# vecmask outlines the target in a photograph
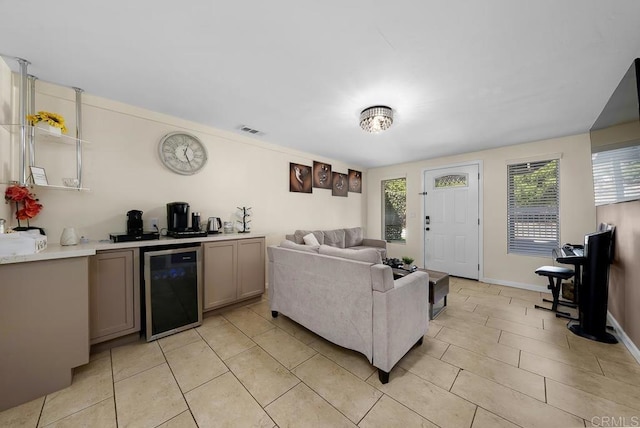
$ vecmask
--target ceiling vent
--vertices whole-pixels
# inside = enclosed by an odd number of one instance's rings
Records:
[[[264,135],[264,133],[263,132],[249,127],[245,125],[242,125],[238,128],[243,132],[245,132],[254,135],[259,135],[257,136]]]

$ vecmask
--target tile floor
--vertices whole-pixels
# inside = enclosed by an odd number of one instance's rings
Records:
[[[272,320],[267,299],[205,319],[203,326],[149,343],[141,342],[92,355],[90,363],[76,370],[72,386],[0,414],[1,427],[287,427],[291,426],[326,427],[350,426],[369,427],[531,427],[640,426],[640,366],[622,344],[606,345],[579,338],[566,330],[565,323],[548,312],[532,308],[542,298],[540,293],[452,278],[448,308],[432,321],[422,346],[411,350],[392,371],[388,385],[380,384],[375,370],[362,355],[337,347],[282,316]]]

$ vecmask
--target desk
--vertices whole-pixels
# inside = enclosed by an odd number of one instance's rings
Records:
[[[420,268],[415,271],[427,272],[429,276],[429,320],[433,319],[447,306],[447,295],[449,291],[449,277],[448,273]],[[396,279],[406,276],[412,272],[399,268],[391,268],[395,279]],[[435,306],[443,299],[443,306]]]

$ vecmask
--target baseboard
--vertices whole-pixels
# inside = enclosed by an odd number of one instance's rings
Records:
[[[640,351],[637,347],[626,334],[623,329],[617,321],[611,314],[608,310],[607,317],[610,324],[614,327],[616,334],[629,351],[640,365]]]
[[[531,284],[521,283],[511,281],[507,281],[489,278],[484,277],[480,279],[481,282],[493,284],[498,285],[506,286],[534,291],[547,293],[549,292],[546,286],[535,285]]]

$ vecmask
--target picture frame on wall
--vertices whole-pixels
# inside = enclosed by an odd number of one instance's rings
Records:
[[[330,189],[332,188],[332,166],[326,163],[315,161],[313,163],[313,187],[317,188]]]
[[[348,179],[349,187],[348,191],[356,193],[362,193],[362,172],[360,171],[349,169],[348,172]]]
[[[348,197],[348,178],[347,174],[337,172],[333,172],[332,177],[332,196]]]
[[[312,177],[311,166],[303,165],[295,163],[290,163],[290,172],[289,176],[290,192],[307,193],[312,193]]]

